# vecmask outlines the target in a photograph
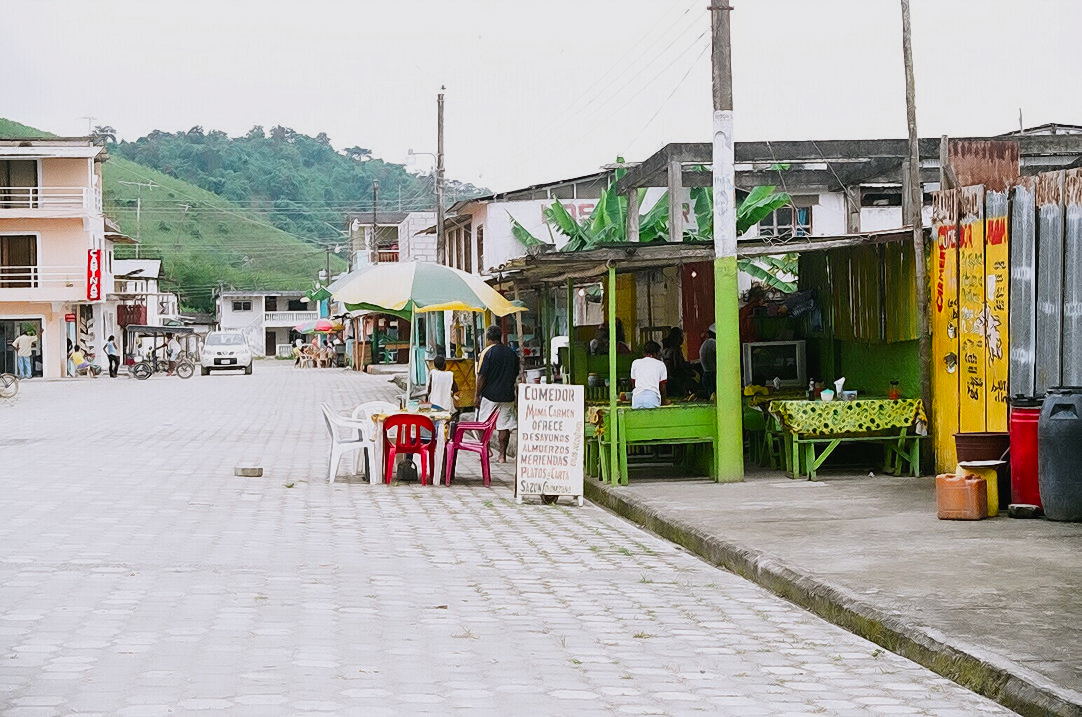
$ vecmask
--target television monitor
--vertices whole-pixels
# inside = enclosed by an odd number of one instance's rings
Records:
[[[807,376],[805,358],[805,341],[801,340],[788,341],[750,342],[742,344],[743,385],[772,385],[775,378],[779,378],[782,387],[807,387]]]

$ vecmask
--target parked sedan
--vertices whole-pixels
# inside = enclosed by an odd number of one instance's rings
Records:
[[[251,375],[252,369],[253,355],[244,335],[240,332],[228,331],[215,331],[207,335],[200,358],[201,370],[201,375],[207,376],[211,371],[226,370],[243,370],[246,375]]]

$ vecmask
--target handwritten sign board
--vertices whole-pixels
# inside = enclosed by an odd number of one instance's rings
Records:
[[[518,395],[518,447],[515,484],[516,501],[521,503],[524,496],[569,496],[577,498],[580,506],[583,502],[584,428],[584,386],[549,384],[521,384]]]

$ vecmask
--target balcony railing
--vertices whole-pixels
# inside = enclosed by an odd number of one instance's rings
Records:
[[[101,211],[100,195],[86,187],[61,187],[48,186],[44,187],[0,187],[0,213],[4,210],[31,210],[44,213],[55,212],[76,212]]]
[[[399,251],[396,249],[381,249],[377,251],[376,261],[380,263],[395,262],[399,262]]]
[[[0,265],[0,289],[72,288],[85,286],[86,274],[86,266],[10,266]]]
[[[319,318],[319,311],[268,311],[264,313],[264,322],[267,324],[273,324],[277,326],[293,326],[304,321],[312,321]]]

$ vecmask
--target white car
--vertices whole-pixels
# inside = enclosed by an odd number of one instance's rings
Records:
[[[206,376],[212,371],[242,369],[246,375],[250,375],[252,371],[253,354],[243,333],[232,331],[216,331],[208,334],[204,343],[200,357],[200,365],[201,375]]]

